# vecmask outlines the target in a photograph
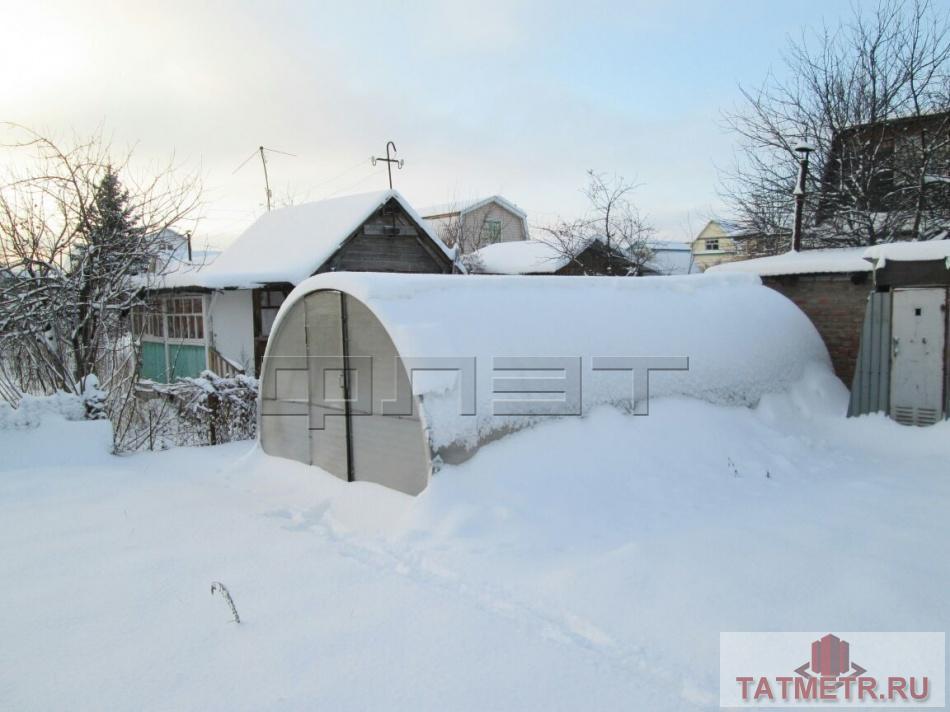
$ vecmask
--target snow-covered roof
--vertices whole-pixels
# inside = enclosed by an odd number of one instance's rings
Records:
[[[545,240],[525,240],[496,243],[482,248],[471,254],[478,271],[491,274],[502,275],[553,274],[570,263],[573,258],[580,255],[596,242],[605,245],[606,239],[598,235],[580,236],[561,246]],[[623,252],[614,248],[612,251],[618,261],[629,259]]]
[[[496,243],[482,248],[473,253],[480,270],[492,274],[508,275],[531,274],[552,274],[571,262],[569,256],[565,252],[546,242],[538,240],[526,240]]]
[[[454,259],[454,254],[431,229],[398,191],[386,190],[352,195],[273,210],[262,215],[207,267],[192,274],[170,275],[163,287],[248,288],[264,283],[299,283],[318,270],[359,226],[390,199],[395,199],[432,241],[450,259]]]
[[[425,218],[429,218],[468,213],[490,203],[495,202],[524,220],[528,216],[519,206],[499,195],[485,197],[426,206],[418,212]]]
[[[690,242],[667,240],[661,240],[655,239],[648,241],[648,246],[655,251],[684,251],[691,252],[692,247]]]
[[[695,239],[711,239],[707,237],[699,237],[712,225],[717,225],[726,236],[732,238],[738,238],[757,234],[755,230],[733,221],[714,218],[708,221]]]
[[[877,245],[865,249],[863,256],[866,260],[873,261],[878,267],[883,266],[886,261],[915,261],[950,260],[950,240],[942,240],[897,242]]]
[[[308,294],[320,290],[339,290],[361,301],[380,320],[402,357],[475,359],[476,416],[460,415],[455,373],[438,371],[413,380],[414,391],[425,396],[420,403],[434,449],[460,442],[472,447],[489,433],[534,422],[519,416],[494,416],[495,357],[581,357],[582,398],[585,409],[599,403],[630,402],[633,386],[630,372],[592,370],[592,357],[688,357],[687,371],[655,371],[650,377],[650,396],[684,396],[733,405],[754,405],[765,393],[786,390],[813,364],[828,371],[830,362],[824,343],[807,317],[790,301],[751,275],[699,275],[684,277],[609,277],[400,275],[355,273],[321,273],[299,284],[282,305],[268,345],[267,357],[297,356],[302,354],[274,352],[284,322],[296,329],[295,305]]]
[[[849,247],[793,251],[773,256],[729,262],[709,267],[706,273],[748,273],[766,276],[805,274],[866,272],[872,269],[870,263],[864,259],[865,247]]]
[[[753,232],[751,229],[738,223],[725,220],[716,220],[718,224],[725,233],[731,237],[743,236]]]

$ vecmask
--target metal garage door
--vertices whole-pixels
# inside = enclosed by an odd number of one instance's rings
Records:
[[[897,289],[893,291],[892,320],[891,417],[904,424],[929,425],[943,417],[945,340],[946,324],[946,290],[942,288],[925,289]]]

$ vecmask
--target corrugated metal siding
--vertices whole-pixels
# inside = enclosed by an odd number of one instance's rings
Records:
[[[887,292],[873,292],[869,296],[862,330],[858,361],[852,386],[848,415],[853,416],[889,410],[891,339],[891,294]]]

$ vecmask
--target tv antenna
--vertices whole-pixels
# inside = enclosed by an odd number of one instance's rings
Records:
[[[261,145],[246,158],[231,174],[235,174],[259,153],[262,164],[265,183],[266,199],[267,210],[270,211],[272,206],[272,192],[269,184],[269,180],[266,156],[266,152],[284,155],[294,157],[297,155],[282,151],[265,147]]]
[[[386,158],[372,156],[370,161],[374,167],[378,161],[387,163],[387,168],[390,190],[392,190],[392,165],[396,164],[398,169],[402,169],[404,165],[404,160],[394,158],[397,151],[396,147],[393,141],[388,141],[386,145]],[[390,146],[392,149],[392,157],[390,154]]]

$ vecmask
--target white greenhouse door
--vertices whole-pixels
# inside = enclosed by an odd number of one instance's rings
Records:
[[[414,496],[427,486],[429,472],[428,451],[422,424],[418,412],[399,415],[383,415],[383,402],[397,397],[401,392],[409,401],[412,392],[409,377],[393,343],[385,329],[373,313],[360,301],[346,295],[347,354],[356,385],[351,396],[355,394],[351,424],[353,479],[374,482]]]
[[[941,288],[927,289],[898,289],[893,291],[892,314],[892,360],[890,401],[892,418],[901,423],[909,425],[930,425],[943,418],[943,398],[946,316],[946,290]]]
[[[342,298],[338,291],[317,291],[305,297],[307,350],[309,365],[309,408],[310,462],[345,481],[349,476],[346,406],[343,383],[344,350],[343,345]]]

